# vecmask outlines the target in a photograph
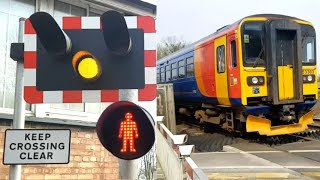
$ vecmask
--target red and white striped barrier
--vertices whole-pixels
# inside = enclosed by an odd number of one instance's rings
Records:
[[[208,180],[208,178],[204,173],[195,163],[190,157],[187,157],[185,158],[184,167],[186,171],[187,176],[187,180]]]
[[[161,121],[163,117],[157,117],[160,118],[156,121],[158,122],[157,127],[162,135],[166,140],[169,145],[174,151],[177,156],[177,158],[184,158],[183,168],[184,168],[188,180],[208,180],[207,176],[204,173],[194,162],[190,157],[189,157],[193,150],[194,146],[195,145],[183,145],[187,140],[187,135],[183,134],[184,135],[173,135],[170,131]]]
[[[178,145],[180,145],[184,144],[187,140],[187,135],[183,134],[184,135],[173,135],[167,127],[162,123],[158,123],[158,128],[160,132],[167,141],[167,142],[172,148],[179,157],[181,154],[180,149]]]

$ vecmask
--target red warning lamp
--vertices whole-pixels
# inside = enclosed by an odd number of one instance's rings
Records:
[[[154,143],[155,139],[154,126],[154,122],[151,115],[144,109],[133,103],[125,101],[121,101],[114,103],[105,109],[98,121],[96,128],[97,134],[102,145],[115,156],[121,159],[129,160],[136,159],[142,156],[148,152],[152,147]]]
[[[138,128],[136,122],[131,118],[133,118],[131,112],[130,114],[129,112],[125,114],[125,120],[121,122],[119,132],[119,138],[123,140],[121,152],[126,153],[127,151],[127,145],[129,141],[129,152],[136,152],[136,150],[134,147],[134,139],[139,137]]]

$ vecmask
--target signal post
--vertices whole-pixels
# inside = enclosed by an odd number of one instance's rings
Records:
[[[25,21],[24,42],[12,46],[11,51],[12,57],[24,57],[24,100],[30,104],[51,103],[96,103],[107,102],[111,104],[104,111],[97,122],[96,131],[102,145],[114,155],[120,159],[120,179],[137,179],[137,166],[136,159],[146,154],[153,146],[155,139],[154,127],[155,123],[153,119],[156,103],[156,48],[155,23],[153,17],[137,16],[126,17],[115,11],[107,11],[100,17],[62,17],[62,24],[58,24],[49,13],[37,12]]]

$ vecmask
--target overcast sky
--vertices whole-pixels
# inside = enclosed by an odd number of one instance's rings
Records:
[[[157,5],[157,31],[158,41],[168,36],[175,36],[183,39],[190,43],[194,42],[203,37],[214,32],[219,28],[225,25],[230,24],[246,16],[265,13],[280,14],[292,16],[309,21],[313,24],[317,32],[317,47],[318,52],[317,55],[318,63],[320,58],[320,0],[230,0],[228,1],[206,0],[144,0]]]

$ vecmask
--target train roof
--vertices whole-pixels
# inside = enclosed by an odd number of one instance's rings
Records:
[[[227,25],[224,26],[216,30],[216,32],[212,33],[189,45],[184,48],[177,51],[157,61],[157,64],[161,64],[167,61],[167,60],[175,58],[179,56],[187,53],[193,50],[195,45],[208,39],[216,35],[221,32],[226,30],[236,25],[239,25],[243,19],[244,20],[245,18],[258,17],[263,17],[273,19],[289,19],[305,21],[306,20],[299,19],[295,17],[277,14],[257,14],[253,15],[247,16],[231,24]]]

